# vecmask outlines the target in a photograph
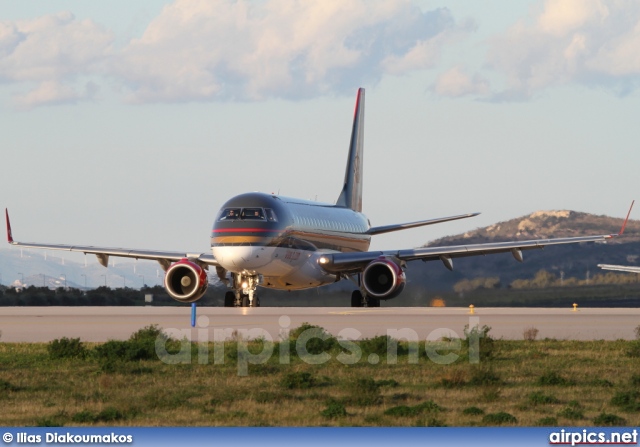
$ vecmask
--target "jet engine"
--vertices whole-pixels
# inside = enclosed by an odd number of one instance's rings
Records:
[[[182,259],[169,267],[165,275],[164,286],[169,295],[174,299],[182,303],[191,303],[196,301],[203,296],[208,286],[208,278],[205,270],[197,264],[192,262],[187,259]]]
[[[390,299],[399,295],[405,287],[405,275],[400,265],[400,261],[393,257],[381,256],[367,265],[363,272],[362,279],[364,288],[369,296],[381,299]]]

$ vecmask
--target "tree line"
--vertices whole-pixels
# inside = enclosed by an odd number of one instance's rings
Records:
[[[512,289],[537,289],[561,287],[575,287],[593,285],[610,285],[633,284],[638,283],[639,279],[637,274],[625,273],[607,272],[597,273],[591,276],[586,274],[584,278],[567,277],[542,269],[535,274],[533,278],[525,279],[517,279],[512,282],[506,287]],[[464,279],[454,284],[453,289],[455,293],[462,294],[481,289],[497,289],[502,286],[499,277],[479,277],[471,279]]]

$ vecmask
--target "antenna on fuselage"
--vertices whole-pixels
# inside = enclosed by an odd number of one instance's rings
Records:
[[[363,177],[362,173],[363,159],[364,117],[365,92],[364,88],[359,88],[356,101],[353,124],[343,188],[339,197],[336,202],[336,206],[346,207],[358,212],[362,212],[362,191]]]

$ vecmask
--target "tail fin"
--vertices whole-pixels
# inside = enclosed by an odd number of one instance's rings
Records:
[[[343,189],[336,203],[336,206],[346,207],[358,212],[362,212],[363,156],[364,120],[365,89],[359,87],[355,108],[353,125]]]

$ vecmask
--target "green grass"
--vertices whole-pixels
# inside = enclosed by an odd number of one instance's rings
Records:
[[[481,348],[479,364],[469,363],[468,343],[461,343],[457,362],[442,365],[428,359],[424,342],[420,342],[418,363],[413,362],[408,344],[399,341],[397,364],[386,363],[387,338],[364,341],[362,352],[379,354],[380,362],[371,365],[364,354],[357,363],[343,364],[338,359],[344,348],[333,338],[310,344],[307,355],[298,356],[289,345],[289,364],[281,364],[278,342],[270,359],[258,356],[265,345],[261,340],[247,341],[244,351],[228,340],[221,355],[221,344],[210,343],[204,363],[195,344],[181,350],[181,341],[162,339],[168,349],[163,363],[151,349],[156,338],[163,335],[150,327],[137,332],[128,341],[119,343],[80,343],[74,340],[32,344],[0,343],[0,406],[0,426],[76,426],[81,425],[181,426],[553,426],[640,425],[640,395],[638,391],[640,359],[628,354],[637,342],[623,341],[492,340],[484,345],[490,352],[484,355]],[[321,363],[306,361],[325,352],[330,360]],[[237,362],[245,362],[246,374],[242,374]],[[311,328],[324,338],[322,328]]]

